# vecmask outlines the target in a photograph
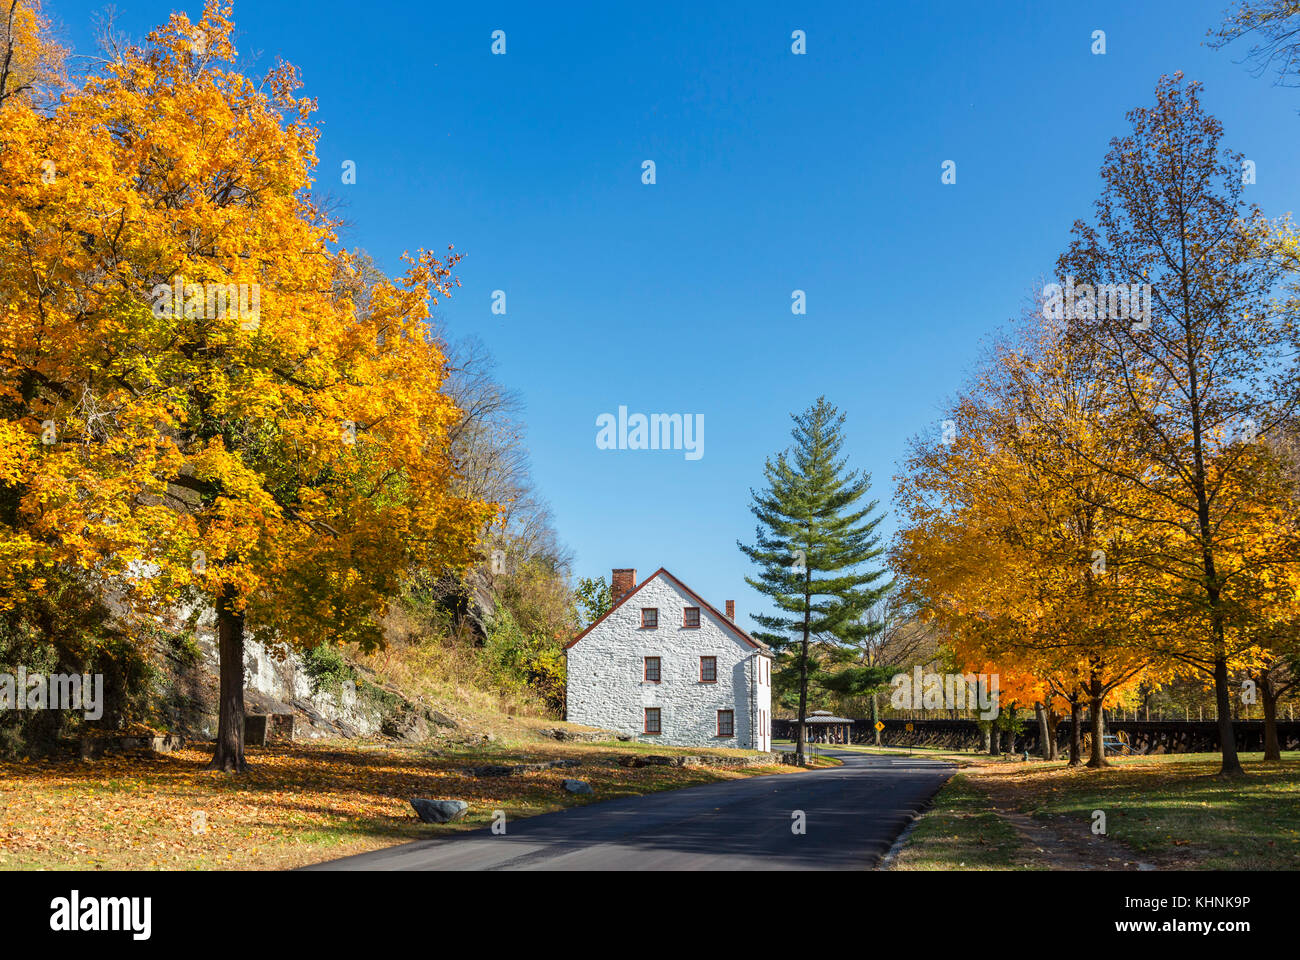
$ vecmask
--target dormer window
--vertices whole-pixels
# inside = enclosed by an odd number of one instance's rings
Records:
[[[688,607],[684,609],[684,617],[683,624],[684,628],[698,628],[700,625],[700,609],[697,607]]]
[[[657,608],[642,608],[641,613],[641,627],[644,629],[656,629],[658,624],[658,613]]]

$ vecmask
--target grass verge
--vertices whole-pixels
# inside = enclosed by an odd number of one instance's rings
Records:
[[[907,871],[926,870],[1016,870],[1014,856],[1021,849],[1017,833],[1006,821],[990,810],[987,793],[973,785],[964,774],[958,773],[951,778],[936,797],[932,808],[923,815],[890,868]]]
[[[1155,866],[1165,868],[1237,870],[1292,870],[1300,868],[1300,755],[1286,754],[1281,764],[1263,764],[1261,754],[1242,754],[1248,776],[1241,780],[1219,780],[1217,753],[1115,758],[1106,770],[1070,769],[1060,763],[993,761],[968,767],[941,791],[898,857],[897,869],[972,869],[1010,869],[1018,859],[1026,869],[1059,867],[1050,854],[1035,856],[1023,841],[1015,844],[1016,831],[997,808],[1029,816],[1036,826],[1054,831],[1064,842],[1079,848],[1078,838],[1090,835],[1095,810],[1106,814],[1105,840]]]

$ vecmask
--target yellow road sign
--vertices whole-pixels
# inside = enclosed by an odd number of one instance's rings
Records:
[[[883,730],[885,725],[882,721],[877,721],[875,725],[875,730],[879,731]]]
[[[905,725],[906,731],[910,732],[914,730],[914,725],[910,722]]]

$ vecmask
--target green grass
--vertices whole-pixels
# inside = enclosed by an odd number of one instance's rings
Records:
[[[1223,780],[1215,776],[1221,765],[1217,754],[1183,754],[1127,757],[1113,761],[1113,767],[1102,771],[1064,770],[1053,777],[1036,777],[1025,791],[1019,808],[1036,816],[1055,816],[1086,822],[1098,808],[1107,814],[1107,834],[1142,855],[1182,862],[1198,869],[1261,870],[1300,869],[1300,755],[1287,753],[1282,764],[1263,764],[1261,753],[1240,755],[1249,776],[1243,780]]]
[[[1216,776],[1220,765],[1218,754],[1183,754],[1114,758],[1106,769],[1068,768],[1061,763],[1000,764],[996,761],[970,768],[970,775],[958,774],[942,789],[901,852],[897,869],[1013,869],[1018,837],[1013,827],[994,812],[988,795],[990,790],[1042,825],[1069,837],[1087,831],[1096,809],[1106,813],[1106,837],[1142,859],[1166,868],[1222,870],[1300,870],[1300,755],[1289,753],[1281,764],[1264,764],[1260,753],[1240,755],[1248,777],[1224,781]]]
[[[1007,822],[988,809],[987,796],[961,774],[955,774],[935,798],[933,807],[920,820],[893,864],[892,870],[1017,870],[1014,858],[1020,849],[1019,836]]]

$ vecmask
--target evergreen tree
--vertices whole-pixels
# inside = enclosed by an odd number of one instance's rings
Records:
[[[751,489],[752,511],[759,521],[754,546],[737,545],[759,567],[758,576],[745,578],[750,585],[771,599],[778,613],[754,616],[763,629],[753,634],[778,652],[779,672],[798,686],[797,763],[803,764],[810,669],[809,646],[813,638],[849,645],[861,643],[872,628],[865,613],[892,585],[878,582],[887,572],[870,564],[884,553],[876,529],[880,521],[875,500],[860,504],[870,489],[870,475],[846,469],[847,458],[842,457],[844,416],[823,397],[802,414],[794,415],[793,446],[765,462],[766,491],[759,493]]]

